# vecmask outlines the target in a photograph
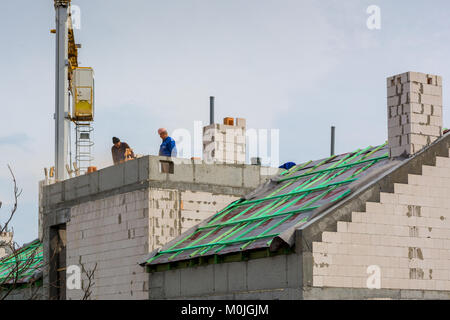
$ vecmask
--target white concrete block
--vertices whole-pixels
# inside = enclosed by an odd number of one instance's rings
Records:
[[[423,108],[421,104],[417,103],[408,103],[410,104],[405,104],[402,106],[403,108],[402,110],[404,114],[417,113],[422,114],[423,112]]]
[[[381,192],[380,195],[380,203],[385,204],[397,204],[398,202],[398,195],[393,194],[389,193]]]
[[[427,75],[422,73],[416,72],[409,72],[408,75],[408,80],[412,82],[416,82],[424,84],[427,84]]]
[[[440,86],[426,84],[422,84],[423,92],[423,94],[428,95],[438,96],[442,97],[442,87]]]
[[[442,106],[443,104],[442,99],[442,95],[440,96],[426,94],[422,94],[421,96],[421,100],[419,101],[413,101],[415,102],[419,102],[425,104],[431,105]]]

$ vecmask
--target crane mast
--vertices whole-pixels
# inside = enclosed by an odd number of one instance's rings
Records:
[[[93,106],[94,102],[93,72],[92,68],[82,68],[78,66],[78,47],[75,42],[74,33],[70,8],[71,4],[71,0],[54,0],[56,28],[51,32],[56,34],[55,87],[55,112],[54,116],[55,124],[55,180],[60,181],[66,179],[72,167],[69,159],[70,137],[70,125],[71,121],[76,124],[75,137],[76,154],[75,157],[78,169],[82,168],[84,172],[92,160],[91,152],[91,148],[93,144],[92,137]],[[72,96],[72,114],[70,114],[70,109],[69,92]]]
[[[55,88],[55,176],[56,180],[64,180],[67,176],[65,166],[68,162],[68,144],[70,131],[69,108],[69,98],[68,94],[69,82],[69,74],[68,69],[69,65],[68,54],[68,20],[70,0],[55,0],[56,22],[56,37]]]

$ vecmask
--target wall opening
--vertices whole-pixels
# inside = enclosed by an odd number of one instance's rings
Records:
[[[66,300],[66,223],[50,227],[50,235],[49,280],[50,300]]]
[[[160,160],[160,172],[162,173],[166,173],[173,174],[174,172],[174,163],[172,161],[168,161]]]

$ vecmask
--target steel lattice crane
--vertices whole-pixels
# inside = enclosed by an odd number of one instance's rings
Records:
[[[94,73],[91,67],[79,67],[78,62],[78,50],[80,46],[75,43],[71,12],[71,0],[55,0],[54,4],[56,15],[56,29],[52,30],[56,35],[55,94],[55,176],[56,180],[63,180],[73,171],[71,162],[69,158],[70,140],[70,123],[75,122],[75,144],[76,150],[74,167],[77,172],[86,170],[93,159],[91,155],[91,149],[93,145],[92,136],[92,125],[94,113]],[[70,104],[73,108],[70,114]]]

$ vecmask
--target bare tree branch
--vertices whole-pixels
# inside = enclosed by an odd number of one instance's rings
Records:
[[[0,300],[6,299],[20,284],[21,278],[26,271],[36,262],[36,257],[39,247],[37,246],[33,248],[25,254],[26,248],[19,248],[18,244],[11,238],[10,240],[0,241],[0,248],[3,248],[9,254],[0,261],[7,266],[5,269],[6,273],[0,279]],[[0,235],[8,235],[9,232],[12,238],[13,233],[11,232],[13,228],[9,229],[9,225],[17,211],[19,198],[22,193],[22,189],[19,189],[14,173],[9,164],[8,167],[12,177],[14,197],[14,203],[9,216],[4,224],[0,226]],[[0,200],[0,209],[2,204]],[[8,269],[8,263],[10,265]]]
[[[7,232],[8,230],[8,226],[17,210],[18,204],[18,200],[21,195],[23,190],[18,188],[16,179],[14,174],[9,164],[8,163],[8,168],[11,174],[13,182],[14,202],[13,207],[7,220],[3,226],[0,225],[0,232]]]
[[[32,265],[36,262],[39,247],[34,247],[29,251],[25,257],[24,253],[26,248],[19,248],[16,242],[12,241],[9,245],[10,249],[13,253],[8,257],[7,257],[5,262],[13,264],[13,265],[7,275],[2,278],[0,282],[0,300],[4,300],[11,294],[13,290],[17,289],[20,285],[19,281],[21,280],[24,273],[30,269]],[[29,283],[32,284],[33,280]]]
[[[96,270],[97,266],[97,263],[95,263],[94,268],[91,270],[86,270],[85,265],[82,263],[81,256],[79,258],[79,264],[81,265],[82,269],[82,275],[83,273],[86,275],[87,279],[87,286],[85,287],[83,281],[82,284],[82,289],[84,293],[82,300],[90,300],[90,299],[92,292],[92,286],[96,283],[92,280],[94,280],[94,274]]]

